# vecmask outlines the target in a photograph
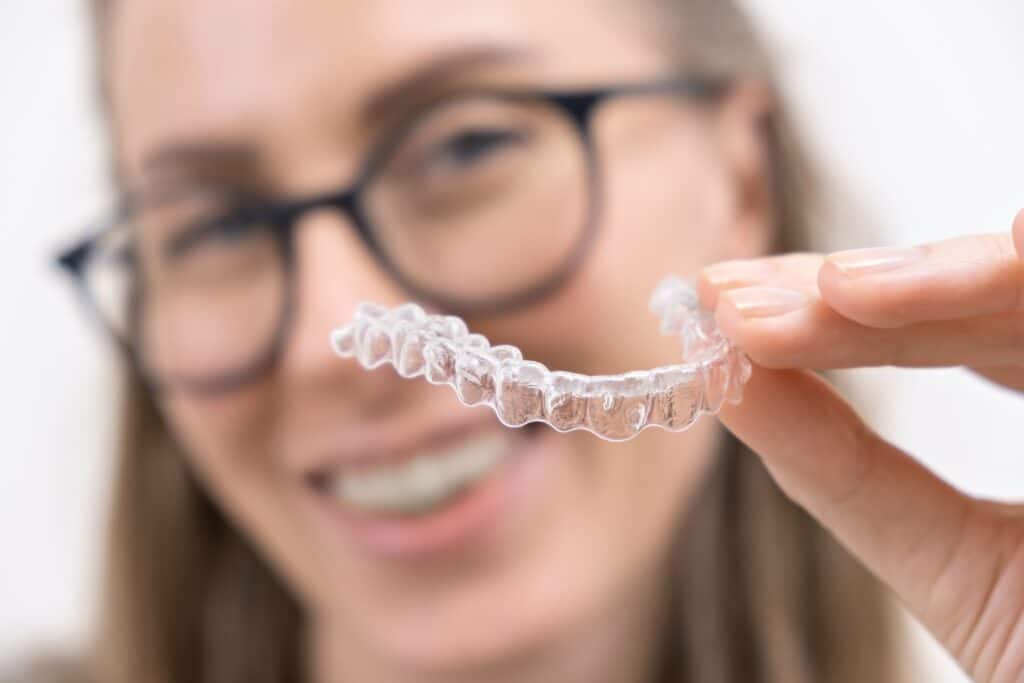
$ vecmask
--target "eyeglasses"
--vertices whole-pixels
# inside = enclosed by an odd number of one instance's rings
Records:
[[[302,217],[312,210],[332,209],[345,214],[366,248],[411,297],[462,315],[498,314],[526,306],[554,292],[579,267],[594,239],[599,220],[600,182],[592,121],[601,103],[623,96],[678,96],[706,100],[719,96],[723,83],[695,77],[676,78],[568,91],[506,89],[466,92],[435,101],[399,125],[372,150],[352,185],[338,191],[304,198],[268,198],[210,188],[128,197],[103,228],[58,255],[57,263],[72,275],[87,304],[119,342],[151,387],[203,392],[227,391],[266,372],[278,358],[294,315],[294,232]]]

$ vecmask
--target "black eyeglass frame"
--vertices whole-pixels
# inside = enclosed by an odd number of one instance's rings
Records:
[[[294,232],[302,217],[309,212],[326,208],[345,213],[363,244],[394,280],[413,297],[463,315],[497,315],[529,306],[555,293],[576,271],[585,259],[597,233],[601,203],[601,180],[599,156],[591,122],[600,105],[613,98],[630,96],[681,95],[700,101],[713,101],[727,88],[727,82],[688,74],[644,82],[622,83],[596,88],[563,89],[482,88],[458,92],[456,96],[492,97],[518,101],[529,101],[556,107],[567,116],[579,138],[586,160],[587,211],[581,236],[559,269],[524,290],[487,302],[460,300],[425,290],[401,272],[378,242],[363,203],[364,191],[397,147],[403,143],[425,113],[451,99],[441,98],[411,113],[373,148],[353,182],[339,190],[298,198],[266,198],[243,195],[227,216],[220,216],[185,232],[169,246],[179,248],[228,221],[242,219],[264,224],[272,231],[282,262],[284,280],[280,320],[267,350],[254,362],[238,370],[211,379],[158,377],[148,370],[128,335],[120,334],[106,317],[91,293],[85,271],[107,234],[124,224],[132,212],[135,202],[130,195],[120,202],[112,220],[60,252],[55,259],[56,265],[70,275],[83,301],[118,344],[149,388],[156,393],[171,387],[201,394],[227,391],[257,378],[272,368],[282,351],[294,314]],[[130,319],[138,319],[139,292],[134,288],[130,305]]]

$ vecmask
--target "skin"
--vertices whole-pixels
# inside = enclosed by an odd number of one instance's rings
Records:
[[[759,363],[740,407],[726,407],[722,422],[760,454],[783,489],[829,528],[900,596],[977,681],[1017,681],[1024,675],[1024,525],[1021,507],[968,498],[873,433],[841,398],[809,370],[889,364],[913,367],[963,365],[1012,390],[1024,391],[1024,212],[1010,234],[963,238],[916,249],[909,265],[895,269],[893,252],[758,258],[771,234],[763,157],[752,123],[767,104],[756,88],[743,84],[711,116],[662,101],[632,104],[600,124],[608,191],[601,237],[580,273],[557,296],[517,315],[470,322],[494,340],[516,344],[549,366],[606,373],[665,361],[670,355],[640,305],[657,276],[731,258],[702,272],[701,295],[723,329]],[[210,490],[287,581],[310,613],[311,665],[318,680],[624,681],[648,678],[656,653],[665,553],[673,524],[709,464],[717,432],[708,421],[682,436],[650,431],[626,445],[609,445],[585,435],[547,436],[560,455],[544,475],[535,503],[488,540],[453,561],[413,566],[369,560],[307,520],[300,462],[326,444],[357,438],[367,427],[414,430],[462,410],[447,391],[338,363],[324,342],[340,315],[363,297],[389,303],[404,299],[337,216],[324,213],[306,219],[298,238],[300,312],[281,363],[257,384],[218,398],[172,396],[161,406]],[[252,154],[245,181],[266,192],[307,194],[348,181],[377,128],[358,114],[371,91],[448,52],[484,45],[526,50],[530,59],[473,71],[471,83],[559,85],[650,77],[671,66],[654,46],[652,19],[622,5],[586,2],[450,2],[443,13],[422,3],[262,2],[126,2],[113,21],[110,70],[120,173],[131,186],[197,177],[192,163],[150,161],[170,146],[241,144]],[[873,268],[854,274],[850,260],[867,256]]]
[[[395,304],[407,298],[359,243],[343,216],[324,211],[308,216],[297,233],[298,313],[281,359],[266,377],[226,395],[170,394],[160,405],[206,487],[286,581],[309,613],[310,664],[317,681],[619,681],[648,679],[657,658],[671,533],[711,462],[720,428],[708,419],[682,435],[649,430],[630,443],[610,444],[583,433],[540,436],[557,455],[540,474],[529,506],[510,515],[485,539],[450,557],[421,562],[388,561],[361,553],[312,512],[305,468],[325,450],[392,432],[416,433],[466,412],[447,389],[399,379],[389,368],[369,373],[335,358],[325,340],[360,299]],[[372,94],[447,55],[497,46],[526,56],[461,70],[458,77],[470,85],[568,86],[645,79],[667,74],[673,66],[657,47],[654,18],[625,3],[576,1],[473,2],[381,3],[175,0],[125,3],[113,14],[109,70],[120,174],[127,185],[147,187],[169,181],[219,183],[228,172],[205,167],[183,145],[219,158],[241,145],[245,162],[232,172],[249,188],[276,195],[308,195],[346,185],[383,129],[363,112]],[[514,315],[469,320],[471,327],[499,343],[511,343],[553,368],[603,374],[676,361],[678,345],[660,337],[644,303],[664,272],[694,272],[707,262],[762,254],[773,230],[764,160],[755,120],[768,104],[756,84],[740,84],[711,113],[675,100],[657,98],[614,105],[597,125],[607,190],[600,236],[582,269],[554,297]]]
[[[905,250],[863,250],[826,256],[805,254],[715,264],[701,273],[701,301],[715,309],[719,325],[759,363],[741,406],[724,410],[722,421],[761,455],[782,488],[822,522],[890,586],[977,682],[1007,683],[1024,679],[1024,506],[974,499],[946,484],[906,454],[874,434],[830,387],[808,369],[889,365],[909,367],[964,366],[1019,395],[1024,391],[1024,211],[1020,212],[1010,233],[963,237]]]

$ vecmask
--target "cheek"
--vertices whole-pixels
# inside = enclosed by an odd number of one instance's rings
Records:
[[[220,504],[225,513],[245,528],[262,531],[269,524],[273,526],[275,490],[274,481],[279,481],[268,445],[271,441],[270,426],[273,417],[269,408],[270,403],[259,389],[232,393],[229,397],[205,398],[171,398],[163,406],[165,416],[183,448],[190,465],[205,487]]]
[[[655,279],[669,271],[688,275],[718,256],[727,235],[732,197],[731,186],[703,119],[677,105],[660,102],[628,108],[624,104],[609,110],[602,132],[607,150],[602,168],[605,178],[604,253],[621,255],[608,263],[623,276],[635,276],[645,272]]]
[[[618,547],[637,556],[637,561],[654,560],[652,556],[668,544],[686,507],[695,494],[714,459],[714,446],[720,432],[714,420],[704,419],[684,433],[670,433],[651,429],[627,444],[605,444],[590,456],[598,460],[602,488],[605,492],[607,518],[610,528],[617,529],[614,541]]]
[[[269,445],[272,426],[273,412],[270,390],[256,386],[221,396],[204,398],[200,397],[173,396],[162,404],[163,411],[186,450],[195,467],[216,476],[233,471],[243,471],[270,466]]]
[[[545,341],[543,361],[552,367],[596,374],[622,372],[681,362],[680,339],[660,335],[657,319],[648,311],[647,302],[656,283],[669,272],[692,276],[703,264],[715,260],[723,248],[730,214],[731,190],[702,123],[671,105],[610,108],[598,123],[604,193],[599,237],[581,272],[536,320],[537,330],[568,330]],[[713,460],[714,446],[719,431],[715,420],[705,419],[683,434],[650,430],[624,445],[589,439],[574,459],[580,479],[589,478],[597,505],[613,546],[647,559],[665,543],[686,503],[691,499]]]
[[[700,267],[721,257],[725,249],[732,192],[703,122],[677,104],[630,102],[612,103],[595,121],[595,136],[600,156],[601,198],[597,238],[582,267],[556,296],[520,315],[511,316],[498,323],[469,321],[494,340],[520,345],[530,358],[543,362],[552,368],[593,374],[614,373],[680,362],[680,339],[660,335],[656,318],[648,312],[647,303],[655,285],[667,274],[693,275]]]
[[[217,397],[171,397],[162,407],[167,420],[181,443],[193,469],[218,501],[222,503],[226,513],[258,536],[269,526],[272,530],[276,524],[274,508],[281,502],[284,474],[273,453],[276,412],[270,380],[266,381]]]
[[[581,289],[587,292],[587,320],[580,321],[581,329],[593,330],[591,337],[599,342],[590,353],[601,354],[614,372],[680,361],[679,339],[660,336],[656,319],[648,311],[647,302],[655,286],[668,273],[691,276],[703,266],[718,259],[724,250],[729,227],[731,189],[701,121],[681,113],[678,105],[653,105],[609,110],[598,131],[603,151],[603,203],[599,238],[581,276]]]
[[[641,154],[645,148],[623,156],[623,164],[606,163],[605,197],[599,235],[583,267],[551,306],[543,325],[538,312],[536,329],[574,331],[546,341],[544,361],[552,367],[594,374],[622,372],[681,362],[680,339],[661,335],[657,319],[648,310],[648,300],[658,282],[669,273],[692,276],[705,264],[714,261],[724,246],[726,190],[693,150],[679,143],[673,148],[663,149],[664,154]],[[679,181],[663,182],[659,179],[674,176]],[[656,159],[665,169],[646,161]]]
[[[284,467],[275,457],[275,437],[277,409],[272,381],[268,379],[223,397],[209,398],[172,398],[161,405],[165,418],[182,445],[191,467],[224,514],[236,524],[308,605],[324,598],[317,593],[325,583],[316,564],[310,560],[308,531],[295,511],[294,491]]]
[[[204,485],[221,504],[225,512],[245,528],[259,530],[273,527],[275,500],[280,497],[281,474],[272,454],[274,409],[270,390],[261,384],[221,397],[196,398],[192,397],[171,397],[161,406],[166,420],[183,447],[185,457]]]

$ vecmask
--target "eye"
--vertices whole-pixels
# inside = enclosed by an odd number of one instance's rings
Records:
[[[484,129],[467,129],[449,137],[431,149],[426,157],[423,170],[427,172],[463,170],[483,162],[508,148],[525,142],[528,136],[526,130],[516,129]]]
[[[209,247],[216,245],[228,246],[232,244],[242,242],[266,226],[247,210],[236,210],[219,216],[195,222],[165,243],[164,254],[169,259],[181,257],[196,248]]]

